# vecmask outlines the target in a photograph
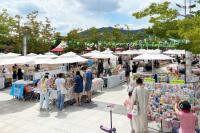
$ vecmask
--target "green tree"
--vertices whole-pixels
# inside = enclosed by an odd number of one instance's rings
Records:
[[[180,34],[182,38],[189,40],[190,40],[190,43],[183,46],[184,47],[179,47],[182,48],[187,49],[192,51],[194,53],[200,53],[200,37],[199,39],[200,33],[200,15],[197,15],[191,18],[187,18],[179,22],[179,34]]]
[[[43,53],[49,51],[51,47],[51,40],[53,37],[53,32],[54,28],[52,28],[51,24],[48,18],[46,18],[45,22],[39,21],[37,19],[38,15],[38,11],[36,11],[29,13],[27,16],[27,22],[25,23],[29,25],[27,26],[23,26],[22,29],[23,33],[27,32],[28,36],[28,51],[30,52],[39,53]],[[28,31],[27,29],[28,27]]]
[[[6,9],[3,9],[1,13],[0,11],[0,45],[2,49],[6,49],[8,45],[9,46],[12,46],[13,40],[14,39],[11,39],[14,34],[15,26],[16,26],[16,22],[13,17],[9,16],[9,14],[8,14]]]
[[[168,1],[161,3],[162,4],[153,3],[147,8],[142,11],[134,13],[132,14],[138,19],[140,19],[148,16],[150,17],[149,22],[153,24],[152,28],[147,28],[149,29],[145,31],[149,34],[153,34],[161,38],[163,38],[174,37],[179,38],[179,36],[177,30],[178,29],[177,24],[177,17],[178,11],[175,9],[170,8],[170,2],[166,2]]]

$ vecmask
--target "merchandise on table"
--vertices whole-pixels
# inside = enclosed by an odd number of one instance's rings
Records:
[[[111,88],[116,86],[120,84],[125,81],[125,72],[124,71],[118,74],[119,75],[115,75],[104,77],[103,76],[104,82],[104,86],[108,88]]]
[[[200,101],[196,96],[195,90],[195,86],[192,84],[177,84],[179,85],[174,84],[160,83],[146,83],[146,87],[151,91],[150,99],[150,103],[149,103],[151,108],[149,114],[148,112],[148,117],[150,121],[156,121],[158,127],[160,127],[163,132],[171,132],[173,126],[174,127],[178,127],[180,124],[176,117],[174,110],[174,106],[175,106],[177,101],[187,100],[192,106],[192,111],[196,112],[200,110],[200,107],[195,105],[199,105]]]

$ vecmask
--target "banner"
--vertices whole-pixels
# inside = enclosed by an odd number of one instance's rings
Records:
[[[10,95],[20,98],[23,98],[24,90],[24,85],[22,84],[12,84],[11,91],[10,90]]]
[[[155,83],[155,79],[151,78],[144,78],[144,82],[147,83]]]
[[[185,81],[183,80],[172,80],[171,79],[170,84],[185,84]]]

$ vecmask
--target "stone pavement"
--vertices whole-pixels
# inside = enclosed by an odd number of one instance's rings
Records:
[[[113,124],[116,128],[118,133],[130,133],[129,119],[126,116],[126,111],[123,106],[123,102],[127,95],[126,89],[126,85],[121,85],[110,89],[106,89],[102,92],[97,92],[94,96],[93,103],[89,104],[84,104],[80,107],[67,105],[63,112],[58,112],[55,107],[49,112],[39,112],[39,103],[35,101],[20,101],[12,98],[9,94],[9,90],[7,89],[0,91],[0,133],[59,133],[104,133],[99,128],[101,124],[108,126],[110,121],[109,114],[109,110],[105,107],[110,103],[116,104],[116,105],[113,111]],[[156,131],[148,131],[152,133]]]

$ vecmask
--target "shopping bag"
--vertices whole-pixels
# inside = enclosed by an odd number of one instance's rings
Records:
[[[172,120],[172,127],[175,128],[180,128],[180,121],[178,120]]]
[[[162,122],[162,131],[165,132],[172,132],[172,125],[170,120],[168,119],[163,119]]]
[[[132,108],[132,114],[134,117],[139,115],[139,105],[137,91],[137,87],[136,89],[136,98],[134,104]]]
[[[66,88],[62,88],[64,89],[61,89],[61,94],[67,94],[68,92]]]
[[[135,105],[133,105],[132,112],[133,117],[134,116],[138,116],[139,114],[139,109],[137,104]]]

